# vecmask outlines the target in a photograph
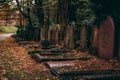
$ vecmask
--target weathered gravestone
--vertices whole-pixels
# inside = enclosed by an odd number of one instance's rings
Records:
[[[64,46],[67,47],[68,46],[69,36],[69,25],[67,28],[66,34],[64,40]]]
[[[59,37],[60,30],[60,26],[61,25],[57,24],[56,29],[56,37],[55,35],[56,40],[55,38],[56,44],[59,44],[60,39],[59,41],[60,35]]]
[[[34,33],[33,40],[37,40],[36,41],[40,40],[40,29],[38,28],[34,28]]]
[[[98,42],[99,34],[98,27],[94,26],[96,27],[93,27],[92,32],[91,44],[90,51],[91,54],[97,55],[98,51]]]
[[[85,25],[81,27],[80,38],[80,50],[82,51],[86,51],[87,47],[87,27]]]
[[[50,26],[46,25],[43,25],[41,29],[41,40],[46,40],[44,39],[48,40],[48,36],[50,35],[48,35],[50,30]]]
[[[48,41],[52,40],[51,39],[51,26],[49,26],[48,33]]]
[[[72,49],[74,48],[74,35],[75,23],[73,21],[70,26],[70,31],[69,36],[70,34],[69,38],[70,36],[69,41],[69,48]]]
[[[52,45],[56,45],[56,29],[54,27],[51,31],[51,41],[50,41]]]
[[[71,25],[68,26],[67,31],[64,42],[65,47],[69,48],[70,49],[74,49],[74,35],[75,23],[73,22],[72,21]]]
[[[44,40],[45,38],[45,24],[41,29],[41,40]]]
[[[113,57],[114,43],[114,26],[112,18],[110,16],[106,16],[108,17],[103,21],[100,23],[99,36],[99,57],[105,59],[109,59]]]
[[[56,27],[51,29],[50,34],[50,40],[53,45],[55,45],[59,44],[60,38],[59,40],[60,36],[59,33],[60,35],[60,25],[58,24],[57,23]],[[49,34],[48,33],[48,35],[49,35]]]

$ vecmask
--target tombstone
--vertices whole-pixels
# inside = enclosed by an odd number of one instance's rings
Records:
[[[56,29],[53,28],[51,31],[51,43],[52,45],[56,45]]]
[[[64,40],[64,46],[67,47],[68,46],[69,36],[69,25],[67,28],[66,34]]]
[[[80,50],[82,51],[86,51],[87,47],[87,29],[85,25],[81,27],[80,36]]]
[[[74,48],[74,35],[75,23],[73,21],[70,26],[70,31],[68,32],[70,32],[69,36],[70,34],[69,38],[70,36],[69,41],[70,39],[69,48],[72,49]]]
[[[94,26],[96,27],[93,27],[92,31],[92,35],[91,42],[90,50],[89,50],[91,54],[97,55],[98,53],[98,40],[99,34],[98,27]]]
[[[41,29],[41,40],[44,40],[45,38],[45,24]]]
[[[40,40],[40,29],[38,28],[34,28],[34,33],[33,40],[37,40],[36,41]]]
[[[48,39],[50,42],[51,38],[51,26],[49,26],[48,35]]]
[[[60,26],[61,25],[57,24],[56,29],[56,37],[55,35],[56,41],[55,39],[56,45],[58,45],[60,40],[59,39],[60,35],[59,37],[60,30]]]
[[[45,39],[46,40],[41,40],[41,48],[44,49],[49,49],[50,48],[50,44],[49,40]]]
[[[114,26],[112,18],[110,16],[106,16],[108,17],[103,21],[100,23],[99,36],[99,57],[105,59],[109,59],[113,58],[114,44]]]
[[[74,49],[74,35],[75,23],[73,22],[72,21],[71,25],[68,26],[67,31],[64,42],[65,47],[69,48],[70,49]]]

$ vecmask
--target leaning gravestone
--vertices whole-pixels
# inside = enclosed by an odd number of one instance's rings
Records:
[[[99,57],[105,59],[109,59],[113,57],[114,43],[114,26],[112,18],[109,16],[105,19],[107,20],[105,20],[100,23],[99,36]]]

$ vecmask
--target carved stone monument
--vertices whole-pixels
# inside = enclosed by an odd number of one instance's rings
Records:
[[[105,59],[109,59],[113,58],[114,44],[114,26],[112,18],[110,16],[106,16],[108,17],[103,21],[100,23],[99,36],[99,57]]]

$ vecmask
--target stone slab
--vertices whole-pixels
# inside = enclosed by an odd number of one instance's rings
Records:
[[[72,55],[65,53],[67,54],[57,55],[41,55],[37,53],[35,54],[31,54],[31,55],[37,62],[41,62],[54,61],[66,61],[79,60],[89,60],[91,58],[89,57],[83,57],[85,56],[77,57],[73,57],[77,55]]]
[[[59,61],[55,62],[51,61],[53,62],[46,62],[46,65],[50,68],[56,67],[67,66],[74,66],[75,65],[75,61]]]
[[[76,77],[76,79],[75,80],[83,79],[84,80],[102,80],[100,79],[105,80],[103,79],[108,80],[114,80],[115,79],[116,80],[120,78],[120,71],[118,70],[98,70],[84,71],[76,71],[72,70],[70,71],[64,72],[64,70],[67,70],[65,69],[60,69],[60,67],[54,67],[50,69],[52,73],[53,73],[57,76],[63,80],[65,80],[63,79],[67,80],[65,79],[70,80],[66,78],[70,78],[71,79]],[[62,70],[63,70],[63,72],[61,71]]]

